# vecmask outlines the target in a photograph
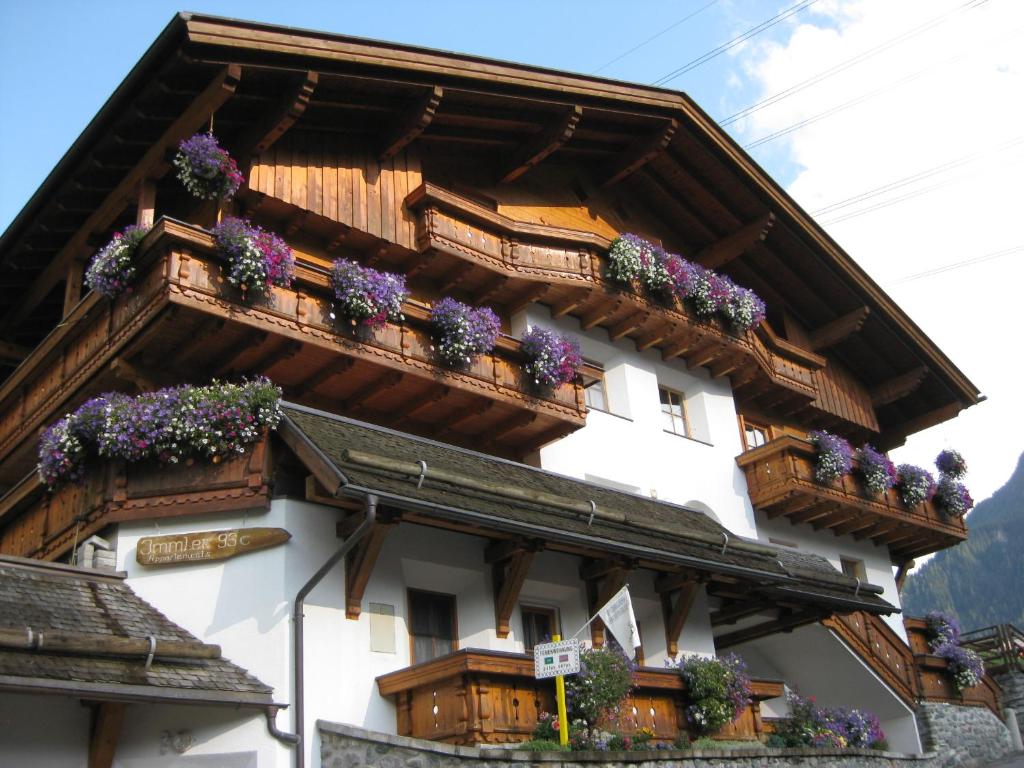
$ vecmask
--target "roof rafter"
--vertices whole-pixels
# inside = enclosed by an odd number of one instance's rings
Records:
[[[532,139],[517,150],[501,172],[500,184],[514,181],[542,162],[571,139],[583,114],[583,108],[577,105],[568,108],[563,115]]]
[[[697,262],[710,269],[718,269],[741,255],[754,245],[765,240],[775,221],[775,214],[770,212],[765,215],[751,222],[700,251],[695,258]]]
[[[444,95],[444,90],[439,86],[434,86],[429,92],[424,95],[383,144],[379,158],[382,162],[396,155],[420,136],[431,124]]]

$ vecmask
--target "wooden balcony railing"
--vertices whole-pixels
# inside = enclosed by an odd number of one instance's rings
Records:
[[[541,712],[555,712],[553,681],[538,681],[533,678],[533,657],[521,654],[475,649],[464,649],[440,658],[377,677],[380,695],[394,697],[397,705],[398,734],[464,745],[513,743],[530,739]],[[625,733],[647,727],[653,729],[655,742],[671,744],[685,724],[683,682],[677,671],[642,667],[635,675],[636,687],[623,708],[618,727]],[[716,737],[726,739],[756,739],[762,732],[760,701],[782,695],[784,686],[780,681],[757,680],[753,683],[754,701],[735,723],[723,729]]]
[[[998,718],[1002,719],[1001,697],[1002,691],[999,684],[987,673],[979,685],[958,692],[953,685],[951,676],[948,671],[948,660],[931,653],[928,645],[927,632],[927,624],[924,619],[907,617],[904,621],[910,642],[910,647],[914,655],[920,683],[919,694],[922,699],[963,705],[988,707]]]
[[[967,538],[967,530],[963,519],[945,515],[930,501],[912,508],[906,507],[894,489],[883,495],[874,495],[865,489],[855,473],[828,484],[820,484],[813,478],[817,451],[810,442],[790,436],[784,436],[740,455],[736,462],[744,470],[752,505],[770,518],[785,517],[795,524],[809,524],[816,530],[828,529],[837,535],[851,534],[858,539],[867,539],[888,546],[894,558],[911,558],[952,546]]]
[[[468,370],[452,370],[434,361],[427,325],[428,307],[409,301],[404,308],[407,321],[356,337],[331,318],[332,302],[325,269],[300,263],[294,288],[276,288],[267,296],[245,298],[226,281],[209,232],[164,218],[141,244],[139,278],[133,292],[112,302],[91,291],[0,388],[0,486],[12,486],[34,467],[35,432],[86,398],[104,390],[125,388],[125,380],[140,387],[245,374],[265,373],[283,387],[291,400],[495,453],[522,454],[585,425],[585,409],[581,385],[564,385],[549,392],[535,393],[522,381],[519,341],[503,335],[493,354],[480,356]]]
[[[903,700],[908,706],[915,707],[919,694],[919,685],[913,651],[880,617],[861,612],[855,612],[847,615],[836,615],[822,621],[823,625],[833,631],[865,661]]]
[[[266,508],[269,504],[270,455],[269,440],[265,437],[245,452],[216,464],[203,459],[165,465],[154,461],[131,463],[120,461],[96,462],[87,472],[83,483],[65,485],[52,494],[44,494],[38,480],[32,475],[0,501],[0,554],[51,560],[66,553],[77,541],[82,541],[110,524],[123,521]]]
[[[1012,624],[1000,624],[961,634],[961,644],[977,652],[984,661],[987,672],[994,674],[1015,671],[1024,673],[1024,633]]]

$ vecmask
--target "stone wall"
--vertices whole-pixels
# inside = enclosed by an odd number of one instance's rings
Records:
[[[994,676],[995,681],[1001,686],[1003,694],[1002,699],[1003,708],[1014,708],[1021,731],[1024,735],[1024,673],[1016,669]]]
[[[924,748],[933,751],[936,755],[932,768],[970,768],[974,766],[983,766],[1011,752],[1012,748],[1008,728],[986,707],[971,707],[929,702],[920,704],[916,713],[919,730]]]
[[[930,753],[919,756],[869,750],[753,749],[710,751],[663,750],[652,757],[650,752],[605,752],[560,754],[501,749],[462,747],[370,731],[353,726],[318,721],[322,768],[360,768],[365,765],[380,768],[609,768],[616,765],[637,768],[788,768],[795,765],[804,768],[937,768],[936,755]]]

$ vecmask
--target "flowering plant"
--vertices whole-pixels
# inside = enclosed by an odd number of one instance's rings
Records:
[[[575,379],[582,364],[582,359],[578,342],[565,336],[538,326],[528,328],[521,338],[521,347],[525,357],[524,370],[537,386],[548,387],[571,382]]]
[[[931,611],[925,616],[926,626],[926,635],[930,649],[934,652],[937,647],[950,644],[958,645],[961,633],[961,628],[956,617],[941,611]]]
[[[815,480],[821,483],[829,483],[847,474],[851,471],[853,460],[853,451],[849,443],[843,438],[823,430],[815,430],[810,433],[808,438],[817,449],[817,458],[814,473]]]
[[[885,454],[875,449],[870,445],[866,443],[857,451],[858,470],[867,489],[876,494],[883,494],[889,489],[895,487],[898,477],[895,465]]]
[[[538,715],[538,719],[532,734],[532,739],[536,740],[551,741],[558,741],[560,725],[557,716],[542,710]]]
[[[332,266],[331,283],[336,298],[339,302],[341,314],[353,324],[376,328],[383,327],[387,321],[399,322],[403,320],[402,305],[408,294],[404,276],[376,270],[346,259],[336,259]]]
[[[494,348],[500,328],[500,322],[496,314],[488,307],[473,308],[449,297],[445,297],[433,306],[430,317],[435,342],[434,351],[443,361],[452,366],[462,366],[470,364],[475,356],[492,352]]]
[[[135,255],[141,241],[148,232],[148,228],[132,225],[127,227],[121,232],[115,233],[112,239],[94,255],[89,264],[84,278],[87,285],[109,299],[113,299],[122,294],[131,290],[131,286],[136,274]]]
[[[119,393],[109,393],[90,400],[46,429],[40,438],[38,473],[51,490],[64,483],[81,481],[89,458],[99,457],[137,461],[150,458],[172,463],[193,455],[205,456],[215,462],[230,454],[243,452],[246,445],[256,441],[264,427],[275,428],[280,420],[280,390],[267,379],[262,377],[238,384],[215,383],[202,387],[185,385],[143,394],[133,397]]]
[[[199,133],[181,142],[173,162],[178,171],[178,178],[193,196],[203,199],[229,200],[236,193],[242,182],[243,178],[235,162],[219,144],[213,135]]]
[[[688,302],[697,316],[706,319],[719,314],[740,334],[764,321],[766,309],[764,303],[753,291],[736,285],[731,279],[688,261],[634,234],[627,233],[615,238],[609,250],[608,277],[626,286],[638,280],[648,292],[663,297],[675,298],[681,302]]]
[[[926,634],[930,650],[935,654],[947,660],[948,667],[954,686],[958,692],[980,683],[984,675],[984,665],[980,656],[971,649],[961,647],[960,642],[961,628],[955,616],[939,611],[931,611],[926,616]]]
[[[937,483],[934,497],[935,505],[950,517],[962,517],[974,506],[974,502],[968,490],[964,484],[956,480],[953,476],[943,473]]]
[[[787,691],[787,700],[790,716],[776,725],[776,734],[790,747],[810,746],[818,748],[876,748],[885,746],[885,738],[878,719],[874,714],[854,708],[820,708],[813,697],[803,697],[792,691]]]
[[[611,723],[617,720],[619,708],[631,689],[635,665],[620,648],[610,643],[604,647],[582,650],[580,657],[580,672],[576,675],[566,678],[565,683],[568,711],[572,724],[570,734],[577,732],[576,721],[583,720],[583,731],[596,727],[598,723]]]
[[[730,654],[720,658],[709,658],[697,655],[685,655],[680,657],[676,664],[685,683],[687,702],[686,713],[688,721],[702,733],[712,733],[736,719],[750,702],[751,688],[746,666],[742,659],[736,654]]]
[[[897,467],[898,478],[897,487],[904,503],[909,507],[913,507],[932,497],[935,491],[935,482],[933,476],[927,470],[914,465],[902,464]]]
[[[232,217],[226,217],[212,229],[218,249],[230,262],[228,281],[245,291],[252,289],[265,292],[272,285],[290,287],[294,277],[294,258],[291,248],[279,237],[243,219]]]
[[[937,457],[935,463],[941,473],[955,479],[963,478],[967,471],[967,466],[963,456],[957,451],[949,449],[940,452]]]

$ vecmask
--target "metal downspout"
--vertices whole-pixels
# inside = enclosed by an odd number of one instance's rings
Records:
[[[365,498],[366,513],[364,519],[341,546],[307,582],[295,596],[293,612],[294,682],[295,731],[299,745],[295,753],[295,768],[304,768],[305,763],[304,754],[305,731],[304,724],[304,643],[303,611],[305,599],[335,565],[344,558],[366,533],[376,520],[378,497],[373,494],[367,494]]]

